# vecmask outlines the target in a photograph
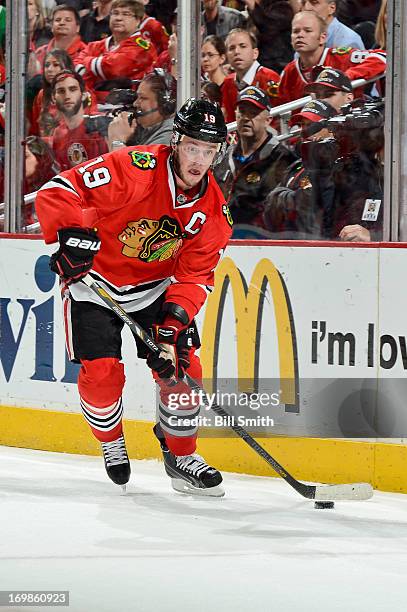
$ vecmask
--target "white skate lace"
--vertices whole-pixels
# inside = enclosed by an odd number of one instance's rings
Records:
[[[102,442],[102,447],[107,467],[123,464],[128,462],[128,458],[125,443],[123,435],[116,440],[111,442]]]
[[[198,476],[202,473],[208,471],[215,471],[204,460],[200,455],[195,453],[195,454],[183,456],[176,456],[176,464],[178,468],[186,471],[194,475],[194,476]]]

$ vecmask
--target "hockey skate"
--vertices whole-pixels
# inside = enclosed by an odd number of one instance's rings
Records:
[[[111,442],[103,442],[101,443],[106,471],[108,476],[114,483],[122,486],[123,491],[126,491],[126,485],[129,480],[131,471],[124,438],[122,434],[118,439]]]
[[[160,444],[163,455],[165,469],[167,474],[171,479],[171,483],[174,490],[180,493],[205,496],[222,497],[225,493],[221,485],[222,481],[222,477],[219,471],[208,465],[202,457],[196,453],[189,455],[181,456],[177,456],[170,452],[167,446],[163,432],[159,424],[154,426],[153,430]]]

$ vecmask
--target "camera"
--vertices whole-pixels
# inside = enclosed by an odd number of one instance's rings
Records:
[[[356,106],[350,104],[343,107],[343,114],[312,124],[304,132],[308,137],[326,127],[334,136],[318,141],[304,141],[301,146],[301,155],[304,167],[310,171],[334,170],[336,164],[340,165],[343,160],[360,152],[371,154],[377,153],[383,147],[384,141],[383,127],[384,123],[384,100],[376,102],[370,102]]]
[[[126,89],[114,88],[110,92],[104,101],[112,107],[107,115],[85,115],[84,117],[86,133],[91,133],[96,132],[100,133],[103,137],[107,137],[108,133],[108,128],[114,117],[123,112],[129,113],[128,120],[130,127],[136,116],[135,110],[133,104],[137,97],[137,92],[131,88]]]
[[[106,103],[110,104],[123,110],[127,110],[132,111],[134,102],[137,98],[137,92],[132,89],[125,89],[115,88],[110,92],[106,98]]]

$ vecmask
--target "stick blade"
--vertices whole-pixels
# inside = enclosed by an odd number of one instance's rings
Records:
[[[367,483],[353,483],[349,484],[329,485],[316,485],[315,495],[314,499],[317,501],[334,501],[336,500],[361,501],[369,499],[373,496],[374,491],[371,485]]]

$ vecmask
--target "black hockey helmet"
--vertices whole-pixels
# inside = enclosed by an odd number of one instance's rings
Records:
[[[219,162],[226,148],[226,143],[227,129],[223,114],[220,107],[215,103],[201,99],[189,98],[175,115],[173,126],[174,134],[173,144],[179,143],[183,135],[207,142],[219,144],[218,155],[215,163]]]

